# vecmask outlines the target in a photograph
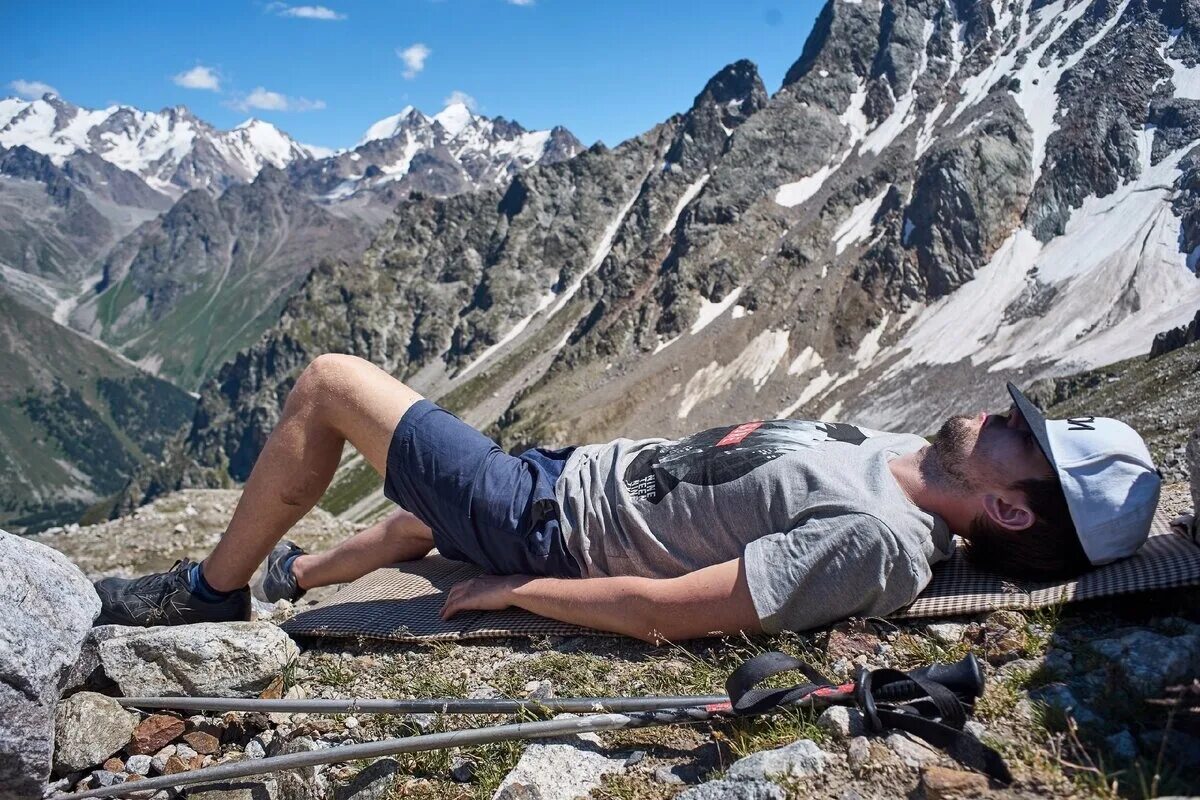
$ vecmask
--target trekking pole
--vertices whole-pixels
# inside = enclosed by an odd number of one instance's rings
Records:
[[[572,718],[500,725],[468,730],[453,731],[333,747],[328,749],[231,762],[72,794],[56,795],[51,800],[78,800],[95,797],[114,797],[200,783],[220,782],[278,771],[407,753],[537,738],[546,738],[582,733],[708,721],[721,714],[729,712],[728,704],[717,709],[691,708],[668,709],[632,714],[601,714]]]
[[[726,685],[737,698],[736,702],[721,696],[718,703],[629,713],[604,713],[573,718],[505,724],[474,729],[419,735],[245,761],[233,762],[76,793],[55,796],[52,800],[80,800],[93,797],[113,797],[193,784],[229,780],[284,770],[406,753],[591,732],[704,722],[723,717],[754,717],[787,708],[822,708],[836,704],[857,704],[862,689],[870,686],[862,669],[858,681],[844,684],[808,683],[782,689],[760,689],[754,687],[766,677],[788,669],[813,670],[782,653],[765,653],[748,662],[732,675]],[[980,665],[970,653],[962,661],[947,665],[936,664],[907,674],[907,679],[895,680],[871,690],[872,701],[897,702],[926,696],[930,682],[938,683],[952,697],[964,694],[968,703],[983,692],[983,680]],[[568,698],[572,701],[602,700],[607,698]],[[502,702],[532,705],[530,701],[507,700]],[[200,699],[205,702],[230,703],[216,698]],[[155,698],[172,702],[190,698]],[[689,698],[649,698],[654,701]],[[126,705],[133,705],[134,698],[125,698]]]
[[[198,697],[146,697],[116,698],[126,708],[188,710],[222,712],[232,711],[273,713],[280,712],[367,714],[380,713],[402,714],[429,713],[452,714],[515,714],[528,711],[562,713],[635,712],[679,707],[706,706],[729,702],[726,695],[697,696],[595,697],[528,699],[495,698],[481,699],[434,698],[426,699],[265,699]]]
[[[442,698],[412,699],[268,699],[201,697],[142,697],[116,698],[122,706],[143,709],[168,709],[225,712],[232,711],[274,713],[336,713],[359,714],[382,713],[509,714],[533,711],[560,713],[621,713],[685,707],[707,707],[729,702],[729,696],[721,695],[625,697],[577,697],[534,699],[497,698],[475,699]],[[971,654],[959,661],[949,664],[935,664],[911,671],[912,677],[937,681],[968,702],[976,698],[982,693],[983,677],[978,662]],[[880,687],[877,694],[881,700],[906,699],[919,689],[912,679]],[[855,684],[851,682],[822,688],[820,696],[833,703],[846,701],[852,696]]]

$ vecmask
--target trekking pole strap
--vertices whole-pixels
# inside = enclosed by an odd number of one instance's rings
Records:
[[[726,684],[733,712],[740,716],[760,715],[782,707],[819,699],[832,703],[855,705],[862,711],[867,731],[877,734],[892,729],[910,733],[941,749],[961,763],[1006,784],[1012,782],[1012,776],[1000,754],[963,730],[971,704],[982,691],[982,686],[967,682],[966,701],[929,674],[950,674],[949,668],[929,668],[908,672],[888,668],[873,670],[861,668],[852,684],[835,684],[810,665],[785,653],[767,652],[749,659],[730,675]],[[758,688],[763,681],[789,671],[796,671],[808,678],[808,682],[780,688]],[[978,665],[971,656],[959,664],[981,677]]]
[[[738,715],[755,715],[765,713],[780,706],[795,704],[819,688],[833,685],[830,681],[809,664],[780,652],[766,652],[747,660],[732,673],[726,681],[726,688],[734,713]],[[801,672],[810,682],[782,688],[757,688],[759,684],[776,675],[791,671]]]

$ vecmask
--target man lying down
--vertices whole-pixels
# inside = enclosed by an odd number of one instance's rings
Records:
[[[324,355],[312,362],[296,381],[278,424],[266,442],[222,540],[201,564],[183,560],[168,572],[134,579],[105,578],[96,585],[103,603],[102,623],[153,625],[248,619],[250,609],[249,579],[265,557],[262,589],[269,600],[299,598],[307,589],[352,580],[385,565],[424,557],[434,546],[446,557],[475,563],[488,574],[453,587],[442,611],[446,619],[464,611],[519,607],[546,617],[644,639],[678,641],[707,635],[801,630],[855,615],[885,615],[911,602],[931,579],[931,567],[951,554],[952,531],[967,539],[969,552],[985,568],[1023,577],[1055,579],[1132,554],[1147,537],[1161,481],[1141,436],[1120,421],[1089,417],[1049,422],[1013,385],[1009,413],[952,417],[931,444],[916,435],[875,432],[846,424],[792,420],[761,421],[710,430],[678,440],[644,439],[508,455],[482,434],[368,362],[346,355]],[[348,440],[385,479],[385,494],[400,507],[393,515],[324,553],[308,554],[282,537],[316,504],[331,481]]]

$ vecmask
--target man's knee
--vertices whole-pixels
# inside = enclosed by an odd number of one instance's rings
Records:
[[[345,396],[353,390],[356,375],[361,375],[364,369],[372,368],[370,362],[356,356],[346,354],[330,353],[318,356],[302,371],[288,397],[288,404],[294,410],[318,410]]]

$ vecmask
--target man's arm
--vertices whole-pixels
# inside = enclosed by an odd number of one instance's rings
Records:
[[[762,630],[751,596],[742,559],[735,559],[674,578],[609,577],[576,579],[542,578],[527,576],[482,576],[452,587],[441,615],[444,620],[466,610],[498,610],[514,605],[545,617],[622,634],[652,642],[685,640],[714,634],[757,633]]]

